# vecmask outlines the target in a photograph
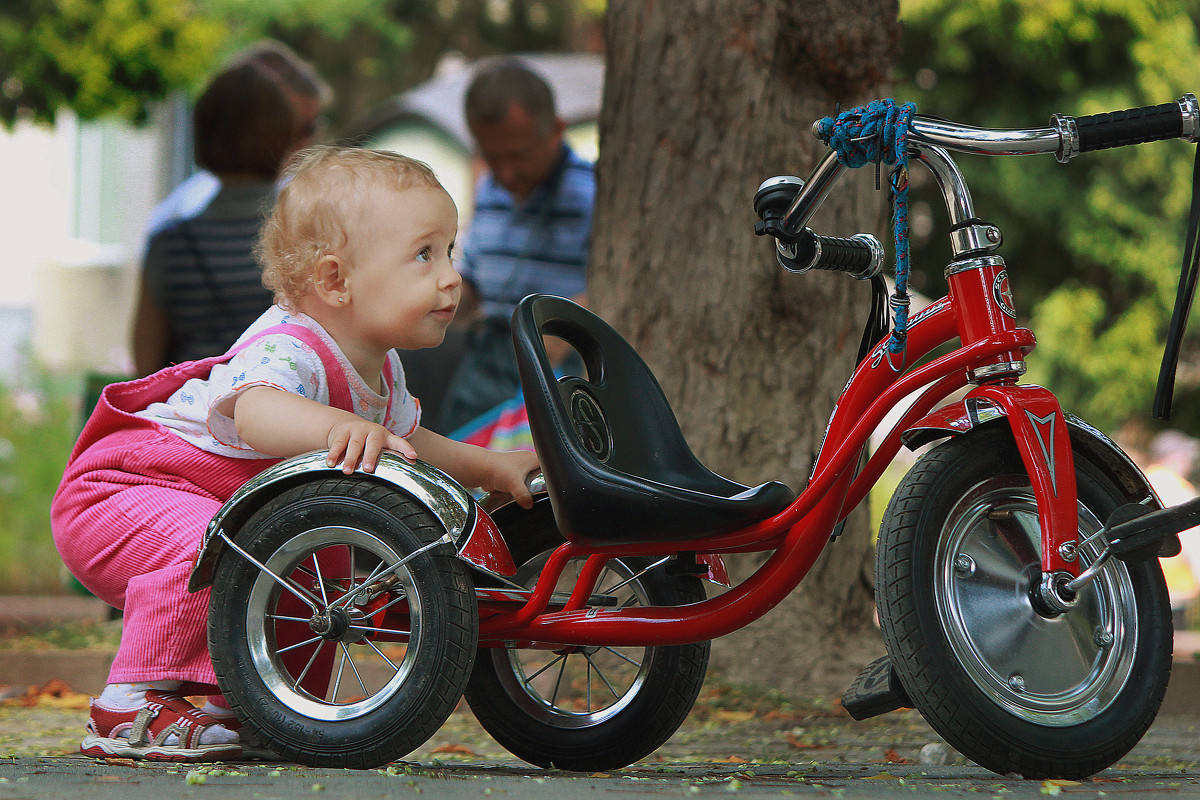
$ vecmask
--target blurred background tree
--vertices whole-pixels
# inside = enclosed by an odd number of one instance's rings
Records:
[[[146,122],[151,106],[175,88],[188,85],[206,72],[224,39],[222,22],[192,13],[191,4],[177,0],[5,0],[0,3],[0,119],[10,130],[18,118],[53,124],[57,114],[67,107],[84,120],[113,114],[135,122]]]
[[[153,104],[174,90],[196,88],[223,57],[263,36],[283,41],[317,66],[336,91],[337,101],[328,113],[335,133],[378,101],[430,78],[443,56],[453,53],[469,59],[502,52],[597,50],[605,0],[257,0],[0,0],[0,120],[10,127],[18,117],[50,122],[66,107],[85,120],[112,114],[138,123],[146,120]]]
[[[993,159],[967,156],[959,162],[973,190],[977,214],[1001,227],[1006,239],[1000,252],[1009,264],[1020,316],[1037,330],[1040,340],[1026,379],[1052,387],[1067,409],[1112,432],[1131,417],[1148,418],[1181,262],[1194,146],[1172,142],[1086,154],[1063,166],[1047,157]],[[897,97],[915,100],[921,112],[975,125],[1015,128],[1044,126],[1055,111],[1076,116],[1170,101],[1200,89],[1200,46],[1197,39],[1198,0],[977,0],[969,5],[952,0],[902,0],[903,52],[898,65]],[[945,289],[941,270],[950,258],[938,190],[927,180],[914,210],[914,261],[926,270],[913,281],[918,289],[938,297]],[[1193,334],[1185,348],[1174,412],[1174,424],[1200,433],[1200,340]]]

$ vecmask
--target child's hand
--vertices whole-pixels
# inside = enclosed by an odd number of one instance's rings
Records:
[[[495,452],[489,453],[493,463],[492,479],[485,485],[479,487],[487,491],[499,491],[511,495],[518,504],[525,508],[532,508],[533,499],[525,480],[540,467],[537,457],[533,452],[518,450],[519,451]]]
[[[388,450],[396,452],[410,461],[416,458],[416,451],[408,441],[380,425],[359,419],[336,422],[329,430],[327,465],[332,467],[341,462],[344,474],[351,475],[360,464],[365,472],[375,471],[381,451]]]

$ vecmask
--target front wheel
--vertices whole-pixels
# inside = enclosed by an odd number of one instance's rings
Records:
[[[465,569],[427,509],[394,489],[362,478],[322,479],[290,489],[261,508],[239,530],[215,572],[209,612],[210,651],[221,689],[247,730],[263,744],[286,758],[314,766],[371,768],[400,758],[427,740],[447,718],[459,700],[470,672],[478,634],[477,604]]]
[[[911,700],[934,729],[963,754],[997,773],[1017,772],[1028,778],[1089,776],[1111,765],[1138,742],[1157,714],[1169,678],[1173,630],[1165,582],[1156,559],[1131,563],[1111,559],[1092,583],[1080,591],[1077,606],[1060,616],[1040,611],[1032,596],[1041,572],[1041,536],[1035,497],[1010,432],[1002,427],[977,431],[940,445],[917,462],[894,493],[881,526],[877,556],[878,609],[888,653]],[[1103,544],[1085,541],[1125,498],[1101,468],[1076,451],[1081,569],[1097,557]]]
[[[510,647],[480,648],[465,696],[478,721],[501,745],[520,758],[537,766],[578,771],[598,771],[625,767],[654,751],[676,731],[694,704],[704,681],[709,653],[708,641],[683,645],[639,647],[566,646],[544,649]],[[591,601],[609,607],[681,605],[704,600],[703,586],[695,576],[668,575],[663,565],[646,558],[611,558],[600,577]],[[563,542],[547,503],[503,530],[519,569],[513,579],[532,589],[552,550]],[[557,589],[566,597],[583,562],[572,561],[562,575]]]

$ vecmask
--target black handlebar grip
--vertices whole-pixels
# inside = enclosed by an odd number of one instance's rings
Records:
[[[873,236],[862,234],[849,238],[816,235],[809,229],[805,229],[793,244],[778,243],[777,252],[779,263],[789,271],[802,272],[814,269],[842,272],[858,279],[868,279],[881,272],[883,259],[883,248]]]
[[[856,277],[861,273],[868,271],[875,263],[875,254],[870,244],[863,239],[845,238],[816,235],[820,248],[813,268],[847,273]]]
[[[1178,102],[1080,117],[1075,120],[1079,138],[1079,151],[1084,152],[1181,137],[1183,133],[1183,112]]]

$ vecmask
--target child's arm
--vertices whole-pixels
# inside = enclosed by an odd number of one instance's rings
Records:
[[[391,450],[411,460],[420,452],[422,459],[445,472],[464,486],[509,493],[523,507],[531,507],[533,499],[524,480],[539,467],[536,455],[527,451],[495,452],[446,438],[420,427],[406,439],[348,412],[327,406],[302,396],[265,386],[255,386],[235,394],[232,414],[239,437],[256,451],[275,456],[286,457],[329,447],[328,466],[334,466],[341,462],[344,473],[352,474],[359,465],[367,472],[373,472],[382,450]]]
[[[532,496],[525,482],[527,477],[540,466],[535,453],[523,450],[499,452],[452,440],[423,428],[419,428],[407,438],[417,449],[421,458],[449,475],[465,487],[480,487],[486,491],[501,491],[509,494],[524,508],[532,507]]]
[[[383,449],[392,450],[411,460],[416,457],[416,452],[406,440],[381,426],[363,419],[349,412],[334,408],[304,397],[267,386],[255,386],[236,393],[231,414],[240,439],[256,451],[274,456],[287,457],[318,449],[329,448],[328,465],[333,466],[341,462],[345,473],[350,475],[360,464],[365,471],[373,472]]]

